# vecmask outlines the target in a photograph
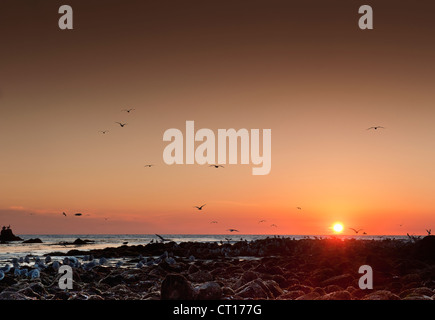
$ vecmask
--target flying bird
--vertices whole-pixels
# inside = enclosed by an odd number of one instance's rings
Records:
[[[115,122],[116,123],[120,125],[122,127],[123,127],[128,123]]]
[[[211,223],[215,224],[219,222],[215,221],[211,221],[210,223]]]
[[[272,223],[271,227],[277,227],[277,225],[273,224]]]
[[[152,164],[148,164],[144,165],[144,167],[151,167],[155,165]]]
[[[354,232],[358,234],[359,232],[360,231],[364,229],[359,229],[357,230],[353,228],[348,228],[350,229],[354,231]]]
[[[368,130],[374,129],[375,130],[380,129],[382,129],[380,128],[385,129],[385,127],[379,126],[375,126],[365,129]]]
[[[236,229],[227,229],[227,231],[234,232],[240,232]]]
[[[197,210],[202,210],[202,208],[207,204],[205,204],[201,206],[195,206],[193,207],[199,209]]]
[[[431,235],[431,229],[426,229],[426,232],[429,234],[427,235]]]
[[[266,222],[266,220],[260,220],[258,223]]]
[[[210,165],[209,167],[219,168],[220,167],[224,168],[224,166],[220,165]]]
[[[300,207],[295,207],[299,210],[302,210],[302,208]]]
[[[67,216],[67,214],[65,212],[61,213],[65,216]]]
[[[101,132],[99,133],[105,134],[109,132],[108,130],[103,130],[98,132]]]
[[[128,113],[129,113],[134,110],[136,109],[131,108],[129,109],[123,109],[120,111],[124,111]]]
[[[82,216],[82,213],[75,213],[75,216]]]

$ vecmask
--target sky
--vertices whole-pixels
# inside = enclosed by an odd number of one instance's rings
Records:
[[[229,228],[239,229],[240,234],[294,234],[329,235],[335,222],[340,222],[345,226],[343,234],[354,234],[349,228],[361,228],[370,235],[426,234],[426,229],[435,228],[435,125],[435,60],[433,5],[430,1],[302,1],[279,0],[161,1],[128,0],[122,1],[21,1],[3,0],[0,7],[0,225],[11,225],[15,234],[154,234],[227,234]],[[184,132],[186,121],[195,121],[195,129],[272,129],[271,172],[267,175],[252,175],[252,164],[228,164],[218,169],[204,165],[167,165],[163,160],[163,151],[169,143],[162,140],[166,129],[176,128]],[[374,30],[360,30],[358,8],[365,3],[373,7]],[[66,3],[73,8],[73,30],[60,30],[58,8]],[[382,126],[386,129],[365,130],[373,126]],[[206,204],[201,212],[193,207]],[[122,129],[117,121],[128,123]],[[129,114],[124,108],[135,108]]]

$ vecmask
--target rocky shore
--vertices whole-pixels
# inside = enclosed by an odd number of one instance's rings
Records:
[[[428,236],[418,241],[383,240],[367,240],[311,239],[296,240],[276,237],[249,242],[241,241],[233,244],[223,243],[172,242],[84,251],[72,250],[67,253],[53,253],[45,257],[32,257],[27,264],[14,260],[9,270],[3,272],[3,277],[0,281],[0,299],[67,300],[77,299],[92,300],[109,300],[212,299],[242,300],[248,299],[299,300],[435,300],[435,236]],[[58,267],[64,264],[71,265],[73,272],[73,289],[65,290],[60,289]],[[360,265],[370,265],[373,270],[373,289],[360,289],[358,282],[361,276],[358,272]],[[51,256],[65,256],[60,262],[51,260]],[[24,276],[21,272],[25,267],[29,269]],[[29,276],[32,268],[39,271]]]

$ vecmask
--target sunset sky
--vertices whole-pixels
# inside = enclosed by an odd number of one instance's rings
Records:
[[[0,225],[12,225],[15,234],[160,233],[226,234],[228,228],[238,229],[241,234],[333,234],[332,225],[340,221],[345,227],[343,234],[354,234],[348,227],[361,228],[370,235],[426,234],[425,228],[435,229],[435,22],[432,1],[312,1],[264,0],[101,1],[1,0],[0,9]],[[252,165],[230,165],[217,169],[202,165],[165,165],[162,155],[167,143],[162,138],[166,129],[177,128],[184,132],[186,120],[194,120],[196,129],[272,129],[272,169],[268,176],[252,176]],[[58,8],[66,3],[74,9],[74,30],[58,29]],[[358,7],[371,4],[374,11],[374,30],[359,30]],[[192,207],[207,203],[201,212]],[[115,121],[129,123],[122,129]],[[387,129],[365,130],[378,125]],[[125,108],[135,108],[131,113],[121,112]],[[80,218],[72,215],[77,212],[84,213]],[[156,164],[149,169],[144,164]]]

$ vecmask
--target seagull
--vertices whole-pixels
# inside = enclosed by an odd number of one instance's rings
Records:
[[[61,213],[65,216],[67,216],[67,214],[65,212]]]
[[[273,224],[272,223],[271,227],[277,227],[277,225]]]
[[[82,213],[75,213],[75,216],[82,216]]]
[[[160,238],[162,242],[168,241],[172,241],[173,240],[163,238],[163,237],[157,234],[155,235]]]
[[[210,165],[209,167],[219,168],[220,167],[224,168],[224,166],[220,165]]]
[[[214,223],[215,224],[219,222],[215,221],[212,221],[209,223]]]
[[[115,122],[116,123],[120,125],[122,127],[123,127],[128,123]]]
[[[348,228],[350,229],[354,231],[354,232],[358,234],[359,232],[360,231],[364,229],[359,229],[357,230],[353,228]]]
[[[426,229],[426,232],[429,234],[427,235],[431,235],[431,229]]]
[[[134,110],[136,109],[131,108],[129,109],[123,109],[120,111],[124,111],[128,113],[129,113]]]
[[[202,208],[207,204],[205,204],[201,206],[195,206],[193,207],[199,209],[197,210],[202,210]]]
[[[266,220],[260,220],[258,223],[266,222]]]
[[[368,128],[365,130],[375,129],[373,130],[382,129],[380,128],[385,129],[385,127],[379,126],[374,126],[369,128]]]
[[[238,230],[234,229],[227,229],[227,231],[234,232],[240,232]]]
[[[109,132],[108,130],[102,130],[104,131],[99,131],[100,133],[105,134]]]
[[[295,207],[299,210],[302,210],[302,208],[300,207]]]
[[[148,165],[144,165],[144,167],[151,167],[155,165],[152,164],[146,164]]]

